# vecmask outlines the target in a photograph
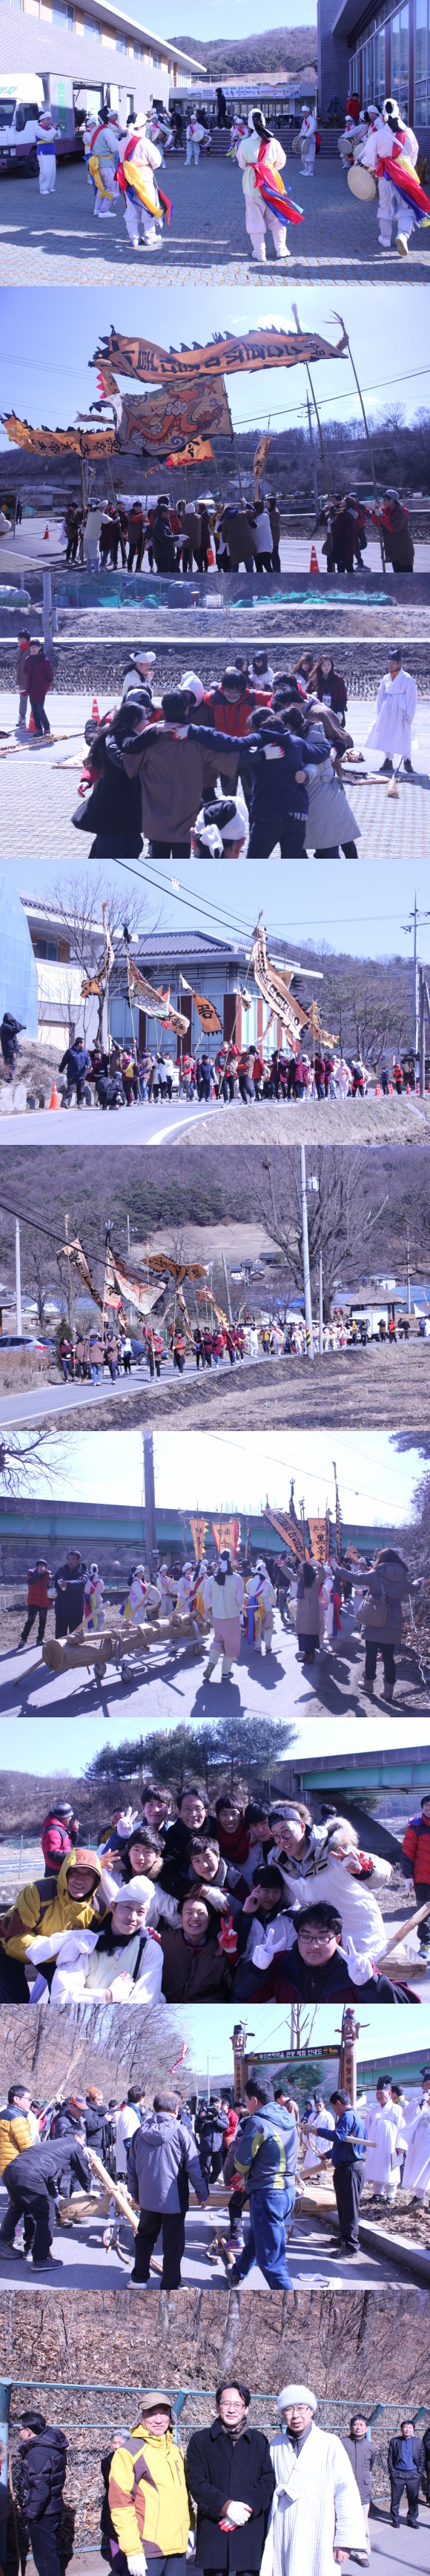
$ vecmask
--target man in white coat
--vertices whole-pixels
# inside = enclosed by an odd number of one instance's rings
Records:
[[[394,2200],[400,2179],[400,2163],[397,2151],[398,2139],[404,2146],[403,2115],[401,2105],[393,2101],[389,2079],[384,2076],[379,2079],[376,2090],[376,2102],[367,2109],[365,2117],[366,2139],[365,2180],[372,2184],[374,2197],[390,2201]]]
[[[382,774],[392,774],[394,754],[398,754],[406,774],[412,775],[412,726],[418,700],[418,695],[415,681],[403,666],[400,648],[392,648],[389,657],[388,670],[381,682],[377,698],[377,714],[366,741],[366,748],[382,750],[385,756],[382,763]]]
[[[289,2384],[281,2391],[277,2404],[284,2429],[280,2439],[271,2444],[271,2456],[276,2476],[276,2487],[262,2562],[261,2576],[333,2576],[333,2563],[343,2563],[351,2553],[364,2565],[368,2556],[363,2510],[353,2470],[340,2438],[321,2429],[314,2422],[318,2400],[307,2386]]]
[[[423,2203],[430,2190],[430,2070],[424,2070],[422,2082],[422,2099],[415,2107],[415,2115],[411,2123],[407,2122],[408,2145],[402,2179],[402,2189],[412,2191],[415,2197]]]
[[[54,192],[56,183],[56,163],[55,142],[61,139],[61,127],[53,127],[50,110],[43,110],[34,129],[34,137],[36,144],[39,169],[39,187],[41,195]]]
[[[299,138],[301,166],[303,176],[309,179],[313,178],[316,150],[316,143],[317,121],[316,116],[310,109],[304,111]]]
[[[280,172],[286,163],[286,154],[278,139],[267,130],[262,111],[250,109],[247,131],[239,144],[236,156],[238,166],[242,173],[242,183],[245,202],[245,218],[246,230],[251,240],[253,257],[264,263],[266,259],[266,234],[271,233],[276,254],[282,260],[289,256],[286,236],[287,206],[282,220],[283,200],[281,195],[279,218],[267,205],[255,179],[255,173],[262,142],[266,143],[265,160],[269,172]]]
[[[197,117],[191,114],[186,130],[186,165],[190,166],[193,160],[197,166],[200,156],[200,149],[205,133],[205,129],[199,121]]]

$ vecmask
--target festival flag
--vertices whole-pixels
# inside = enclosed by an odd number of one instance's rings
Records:
[[[264,1517],[275,1530],[299,1561],[304,1562],[309,1556],[309,1549],[306,1542],[305,1531],[302,1524],[297,1522],[295,1517],[291,1512],[275,1513],[266,1505]]]
[[[188,1034],[189,1025],[188,1018],[178,1013],[170,1002],[170,988],[163,992],[153,988],[142,974],[135,961],[129,960],[129,989],[147,1010],[149,1016],[161,1020],[164,1027],[170,1027],[178,1034]]]
[[[207,462],[214,463],[214,451],[210,441],[196,438],[194,442],[190,441],[187,446],[167,455],[166,462],[169,467]]]
[[[147,338],[116,332],[115,327],[104,337],[89,364],[100,370],[108,363],[117,368],[119,373],[135,380],[173,383],[191,375],[201,377],[242,373],[268,368],[289,367],[346,357],[348,348],[347,336],[343,330],[340,341],[333,344],[316,332],[271,327],[257,328],[241,334],[215,334],[209,343],[179,349],[166,349]]]
[[[196,1562],[198,1562],[204,1553],[205,1549],[205,1535],[207,1524],[203,1516],[190,1515],[190,1522],[194,1551]]]
[[[79,1237],[69,1241],[62,1246],[60,1256],[66,1259],[75,1268],[82,1283],[87,1289],[94,1303],[102,1310],[103,1304],[103,1297],[95,1287],[86,1258]]]
[[[88,456],[96,459],[98,455],[105,457],[115,452],[117,445],[116,433],[113,428],[104,427],[100,430],[81,431],[71,426],[65,430],[52,430],[46,427],[33,427],[13,414],[1,416],[10,443],[33,452],[54,455],[73,453]]]
[[[249,966],[253,972],[255,982],[270,1006],[271,1012],[278,1017],[292,1040],[298,1041],[302,1030],[308,1025],[309,1016],[290,989],[294,968],[283,971],[268,958],[264,924],[260,913],[254,935]]]
[[[165,1277],[153,1283],[143,1279],[139,1273],[124,1263],[111,1248],[106,1267],[106,1276],[109,1288],[116,1286],[126,1304],[133,1305],[142,1316],[150,1314],[152,1308],[159,1300],[166,1285]]]
[[[219,1555],[226,1549],[230,1550],[233,1561],[237,1555],[240,1547],[241,1537],[241,1527],[240,1520],[231,1516],[226,1518],[222,1516],[216,1520],[212,1520],[212,1533]]]
[[[321,1564],[325,1563],[329,1550],[327,1546],[327,1540],[326,1517],[322,1518],[313,1518],[309,1517],[308,1522],[309,1535],[312,1558]]]
[[[180,979],[181,988],[192,996],[200,1023],[205,1033],[222,1033],[222,1023],[214,1005],[209,998],[196,992],[181,974]]]

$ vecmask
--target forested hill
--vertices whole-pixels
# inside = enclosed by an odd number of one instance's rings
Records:
[[[299,74],[317,64],[317,34],[316,23],[308,26],[278,28],[231,41],[220,37],[200,46],[196,39],[183,34],[175,35],[174,42],[197,61],[216,79],[242,77],[248,74]]]

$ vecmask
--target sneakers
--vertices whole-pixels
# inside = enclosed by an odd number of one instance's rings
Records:
[[[387,774],[392,775],[393,773],[393,764],[391,758],[386,757],[382,765],[381,775]]]
[[[408,257],[408,237],[399,233],[397,239],[396,245],[395,245],[397,254],[402,257]]]
[[[413,775],[413,765],[410,759],[404,758],[403,762],[403,766],[404,772],[410,775]]]
[[[63,2269],[60,2258],[54,2257],[50,2252],[43,2258],[38,2258],[32,2257],[33,2268],[41,2269],[52,2268],[59,2268]]]

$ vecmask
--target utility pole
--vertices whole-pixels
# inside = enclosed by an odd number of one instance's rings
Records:
[[[319,1349],[320,1355],[323,1355],[323,1280],[322,1252],[320,1248],[319,1257]]]
[[[44,651],[49,655],[52,642],[53,627],[52,620],[52,588],[51,571],[47,568],[43,573],[43,629]]]
[[[416,1066],[419,1050],[419,992],[418,969],[418,910],[417,895],[415,891],[413,920],[414,924],[414,1054]]]
[[[310,449],[312,482],[316,519],[319,515],[319,500],[315,455],[312,420],[309,393],[307,393],[306,399],[307,403],[308,422]]]
[[[21,1286],[20,1243],[20,1232],[19,1221],[16,1217],[15,1224],[15,1278],[16,1300],[16,1332],[21,1337],[22,1329]]]
[[[229,1280],[225,1254],[223,1251],[222,1256],[225,1284],[226,1300],[229,1323],[231,1324],[233,1320]]]
[[[145,1539],[146,1559],[151,1571],[156,1567],[157,1557],[155,1494],[153,1443],[153,1433],[144,1429],[143,1436],[144,1468]]]
[[[421,1097],[425,1098],[425,981],[423,968],[420,964],[418,968],[419,990],[419,1051],[420,1073],[420,1087]]]
[[[301,1195],[302,1217],[303,1271],[305,1311],[306,1339],[306,1356],[314,1361],[314,1346],[312,1316],[310,1275],[306,1186],[306,1167],[305,1148],[301,1145]]]

